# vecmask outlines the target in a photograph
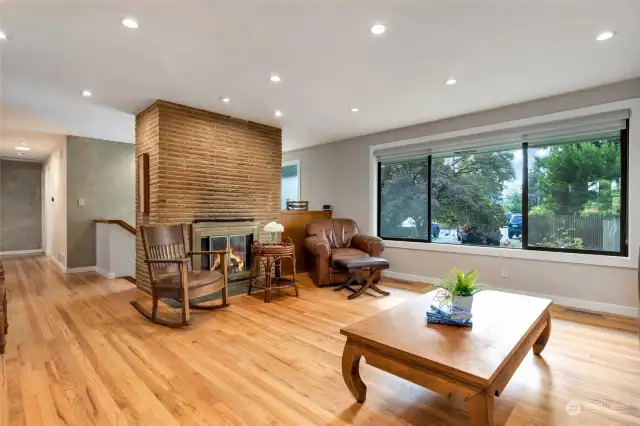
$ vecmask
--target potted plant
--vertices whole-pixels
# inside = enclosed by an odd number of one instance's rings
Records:
[[[466,273],[454,267],[452,270],[453,274],[442,278],[441,282],[434,286],[439,290],[436,299],[443,305],[450,305],[456,308],[467,312],[471,312],[473,301],[473,296],[479,292],[485,289],[485,287],[476,283],[478,271],[474,270]]]
[[[276,222],[270,222],[264,227],[264,231],[269,233],[269,245],[273,245],[277,244],[278,240],[278,233],[285,231],[283,225]]]

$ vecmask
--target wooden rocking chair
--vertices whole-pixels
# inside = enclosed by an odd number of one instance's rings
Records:
[[[147,311],[136,301],[132,301],[131,305],[147,319],[157,324],[174,328],[184,327],[191,324],[190,317],[190,309],[213,310],[228,307],[228,289],[227,250],[196,251],[192,252],[187,250],[188,245],[187,228],[186,224],[163,226],[141,226],[142,241],[149,272],[153,304],[151,313]],[[182,322],[167,321],[157,317],[158,301],[161,297],[176,300],[182,304]],[[220,271],[210,270],[193,271],[191,257],[195,255],[213,255],[219,256]],[[201,304],[195,304],[190,300],[222,290],[222,304],[205,306]]]

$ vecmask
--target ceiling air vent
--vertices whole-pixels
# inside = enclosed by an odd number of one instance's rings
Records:
[[[477,153],[477,150],[471,149],[469,150],[457,151],[453,152],[453,154],[458,155],[464,155]]]

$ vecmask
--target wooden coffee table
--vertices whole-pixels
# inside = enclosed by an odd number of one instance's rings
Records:
[[[357,401],[364,402],[366,397],[366,387],[359,374],[359,361],[363,355],[368,364],[446,396],[456,393],[465,400],[473,426],[493,425],[493,405],[495,396],[499,396],[520,364],[532,347],[535,354],[539,355],[545,347],[551,331],[550,300],[498,291],[484,291],[474,296],[473,315],[473,327],[468,328],[426,323],[425,317],[435,295],[433,291],[408,302],[341,329],[341,334],[348,336],[342,359],[342,373],[347,386]]]

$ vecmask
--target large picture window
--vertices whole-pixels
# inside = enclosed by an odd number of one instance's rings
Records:
[[[543,250],[626,256],[627,252],[627,131],[626,122],[617,129],[583,135],[544,138],[498,147],[471,149],[403,159],[396,154],[390,159],[380,158],[378,165],[378,235],[384,239],[434,243],[499,247],[505,249]]]

